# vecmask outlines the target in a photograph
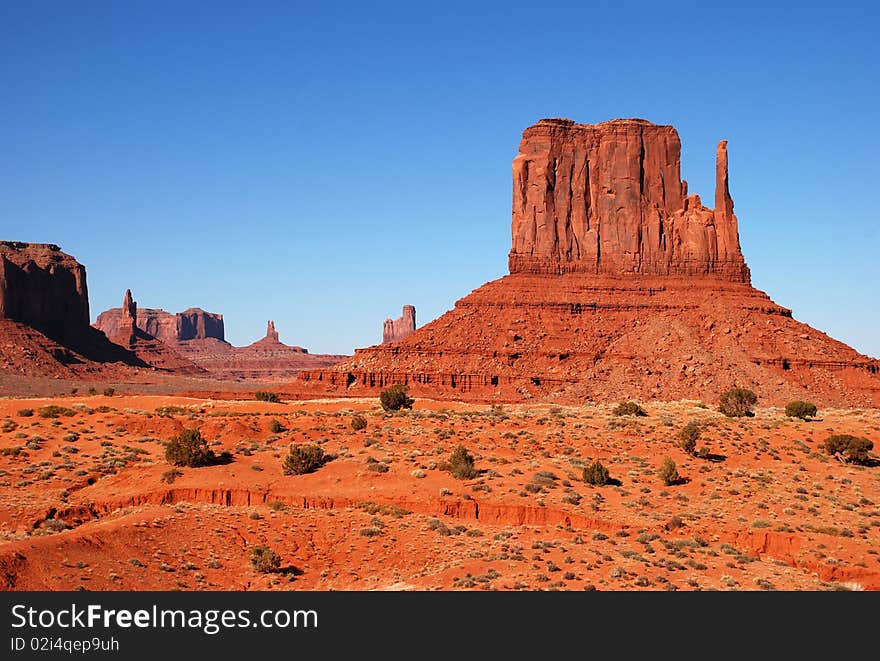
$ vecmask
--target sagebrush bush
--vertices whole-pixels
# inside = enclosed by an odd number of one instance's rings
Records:
[[[109,388],[105,388],[103,392],[104,396],[110,397],[114,396],[115,392],[115,389],[111,387],[107,387]]]
[[[817,414],[817,408],[814,403],[797,400],[788,403],[785,408],[785,413],[787,417],[792,417],[804,420],[815,417]]]
[[[630,401],[625,402],[621,402],[613,409],[613,414],[617,416],[631,416],[644,417],[648,415],[637,403]]]
[[[660,477],[666,486],[672,486],[681,482],[681,477],[678,472],[675,462],[670,457],[665,457],[658,471]]]
[[[474,458],[463,445],[458,445],[453,452],[445,468],[455,477],[459,479],[471,479],[477,476],[478,472],[475,467],[475,462]]]
[[[257,545],[251,550],[250,559],[252,565],[255,570],[261,573],[268,573],[276,571],[281,567],[281,557],[272,549],[266,545]]]
[[[691,421],[678,431],[677,437],[681,448],[688,454],[694,455],[696,451],[696,442],[701,434],[700,424],[695,421]]]
[[[856,436],[847,434],[830,435],[825,442],[825,448],[828,453],[839,458],[845,462],[859,464],[866,464],[869,460],[869,453],[873,448],[873,442],[866,438]]]
[[[280,397],[276,393],[267,391],[256,391],[255,394],[255,399],[262,401],[273,403],[280,403]]]
[[[721,397],[719,407],[720,412],[729,417],[744,417],[753,415],[753,409],[758,399],[757,395],[750,390],[738,387],[734,387],[725,392]]]
[[[70,417],[75,415],[75,410],[66,407],[55,405],[47,405],[39,408],[37,412],[40,417],[47,418],[57,418],[60,416]]]
[[[271,433],[276,434],[285,431],[284,426],[276,419],[272,419],[269,424],[269,429]]]
[[[597,460],[596,461],[584,467],[582,475],[584,483],[596,486],[602,486],[607,485],[610,481],[610,474],[607,468]]]
[[[165,445],[165,457],[168,462],[176,466],[197,467],[209,465],[215,462],[217,458],[197,429],[184,429],[179,436],[173,438]]]
[[[313,444],[298,444],[291,447],[289,453],[282,461],[283,471],[284,475],[301,475],[313,472],[322,466],[326,460],[323,450],[320,446]]]
[[[172,468],[172,469],[163,473],[160,479],[161,482],[171,484],[175,481],[176,478],[182,476],[184,473],[176,468]]]
[[[34,413],[33,409],[25,408],[23,409],[18,410],[17,415],[21,417],[32,417]]]
[[[395,384],[380,393],[380,402],[384,410],[389,411],[396,411],[403,408],[408,409],[412,408],[414,401],[408,394],[408,386],[401,384]]]
[[[360,415],[354,415],[351,420],[351,428],[356,431],[362,430],[367,427],[367,422],[366,418]]]

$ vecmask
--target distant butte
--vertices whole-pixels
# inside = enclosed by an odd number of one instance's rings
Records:
[[[237,348],[224,339],[224,320],[222,314],[207,312],[199,308],[190,308],[181,313],[172,314],[161,309],[136,308],[133,313],[126,311],[131,303],[128,292],[123,307],[106,310],[98,316],[95,326],[121,345],[129,346],[127,339],[134,315],[142,346],[131,345],[139,357],[155,367],[171,368],[173,361],[160,347],[168,348],[178,359],[180,373],[194,373],[191,368],[221,380],[267,382],[290,380],[303,368],[319,368],[332,365],[349,356],[337,355],[310,354],[306,348],[282,344],[273,321],[268,321],[266,335],[252,344]],[[148,338],[160,342],[147,347],[142,345]]]
[[[416,330],[415,307],[411,305],[404,305],[402,311],[402,316],[395,320],[388,318],[385,321],[383,327],[383,343],[389,343],[399,341],[412,334]]]
[[[298,346],[290,346],[281,342],[273,321],[268,321],[266,335],[252,344],[242,347],[235,347],[228,344],[209,340],[180,342],[178,347],[188,358],[208,371],[218,378],[237,381],[279,382],[290,379],[303,369],[328,367],[349,356],[339,355],[311,354],[305,348]]]
[[[199,308],[190,308],[180,313],[173,314],[161,309],[136,308],[137,328],[152,336],[169,344],[187,340],[213,338],[224,342],[224,326],[223,315],[207,312]],[[120,327],[124,325],[125,305],[121,308],[113,308],[99,314],[94,326],[110,337],[115,337],[120,331]]]
[[[565,119],[544,119],[524,131],[513,165],[512,236],[508,275],[484,285],[456,303],[455,308],[401,340],[356,351],[355,356],[328,369],[303,371],[293,386],[313,392],[359,395],[398,383],[409,383],[415,395],[483,401],[521,401],[537,397],[562,403],[634,399],[718,401],[721,393],[735,385],[754,389],[763,405],[783,405],[794,398],[841,406],[880,406],[880,363],[792,318],[790,312],[750,285],[750,272],[740,249],[737,219],[729,189],[727,142],[720,141],[716,154],[715,209],[706,207],[680,177],[680,141],[676,129],[639,119],[617,119],[592,126]]]

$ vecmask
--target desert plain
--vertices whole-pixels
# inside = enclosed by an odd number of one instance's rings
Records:
[[[465,403],[417,398],[411,410],[384,412],[377,397],[257,401],[244,392],[221,399],[174,395],[104,394],[0,399],[0,590],[874,590],[880,588],[880,474],[875,463],[865,466],[841,462],[822,449],[830,434],[851,434],[880,441],[880,413],[875,409],[821,409],[814,420],[790,419],[780,407],[757,408],[754,417],[727,418],[713,405],[694,400],[642,403],[647,417],[614,415],[614,403],[576,406]],[[165,443],[184,429],[197,429],[224,462],[196,468],[173,468],[165,458]],[[319,444],[328,460],[311,474],[284,475],[281,464],[291,445]],[[476,478],[457,479],[444,464],[459,444],[475,457]],[[583,480],[583,468],[596,459],[609,469],[612,484],[592,487]],[[269,546],[280,558],[279,568],[259,572],[250,559],[255,546]],[[691,420],[700,424],[697,456],[683,451],[676,434]],[[673,461],[682,480],[670,486],[657,474],[662,457]],[[356,415],[367,421],[363,430],[351,427]]]

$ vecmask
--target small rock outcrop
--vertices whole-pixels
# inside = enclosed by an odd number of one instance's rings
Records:
[[[133,299],[130,289],[127,289],[124,298],[122,309],[122,313],[118,337],[117,343],[127,346],[132,346],[136,343],[138,329],[137,324],[137,308],[136,303]]]
[[[271,320],[267,322],[267,326],[266,339],[271,340],[269,341],[279,342],[279,335],[275,328],[274,321]]]
[[[402,311],[402,316],[394,320],[388,318],[384,321],[383,332],[383,344],[399,341],[412,334],[416,330],[415,307],[411,305],[404,305]]]

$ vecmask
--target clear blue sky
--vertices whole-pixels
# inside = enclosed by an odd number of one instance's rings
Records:
[[[713,198],[715,148],[719,139],[729,139],[731,189],[753,283],[804,321],[872,356],[880,356],[878,188],[878,10],[869,3],[701,3],[615,2],[528,3],[64,2],[7,2],[0,7],[0,238],[57,243],[87,266],[92,315],[120,303],[128,286],[142,306],[178,311],[194,305],[225,314],[228,340],[243,345],[263,336],[266,319],[275,319],[282,340],[318,352],[345,352],[380,341],[383,318],[399,315],[402,304],[415,304],[419,325],[437,317],[482,283],[504,275],[510,242],[511,166],[523,129],[543,117],[564,116],[587,124],[624,116],[677,126],[683,143],[682,176],[710,205]]]

